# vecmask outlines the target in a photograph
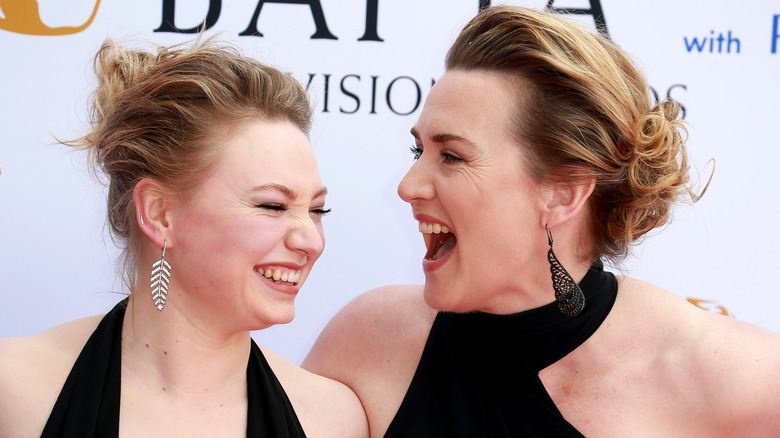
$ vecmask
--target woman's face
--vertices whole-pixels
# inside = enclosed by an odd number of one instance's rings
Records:
[[[188,306],[187,312],[199,320],[230,327],[236,330],[258,329],[291,321],[294,316],[294,299],[324,247],[325,240],[321,221],[326,197],[326,190],[321,181],[314,154],[306,135],[291,123],[275,121],[253,120],[213,136],[221,157],[216,167],[191,198],[174,209],[171,223],[174,243],[169,252],[173,267],[171,293],[183,296],[177,307]]]
[[[549,268],[546,264],[547,241],[542,214],[543,201],[539,186],[524,170],[521,157],[522,146],[509,137],[508,130],[517,91],[506,78],[495,73],[451,71],[444,74],[431,90],[418,121],[413,130],[418,158],[399,185],[398,192],[401,198],[412,206],[415,219],[419,222],[427,248],[423,263],[426,278],[425,297],[429,305],[437,309],[463,312],[477,310],[495,313],[510,313],[525,305],[520,301],[533,293],[531,285],[549,283]]]

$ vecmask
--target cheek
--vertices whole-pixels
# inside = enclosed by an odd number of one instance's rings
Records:
[[[258,253],[267,251],[281,239],[283,235],[282,225],[272,218],[264,217],[248,217],[230,218],[202,215],[197,217],[189,218],[178,221],[178,242],[181,251],[206,259],[226,259],[249,253]]]
[[[257,217],[235,223],[231,228],[225,231],[225,237],[224,241],[220,246],[220,251],[225,251],[229,252],[238,249],[242,249],[246,252],[252,253],[256,257],[261,257],[270,251],[281,243],[289,228],[283,222],[277,218],[263,217]]]
[[[324,228],[322,223],[318,223],[317,226],[317,230],[321,240],[323,249],[325,249],[324,248],[326,241],[325,235]]]

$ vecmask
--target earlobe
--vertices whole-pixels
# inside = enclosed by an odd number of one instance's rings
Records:
[[[142,233],[145,235],[158,246],[162,247],[165,241],[168,240],[168,246],[171,247],[171,240],[169,235],[168,206],[164,193],[159,183],[149,178],[144,178],[136,184],[133,193],[133,199],[136,211],[138,225]]]
[[[554,183],[550,190],[549,199],[547,206],[547,213],[544,221],[547,226],[553,227],[567,222],[581,214],[585,209],[588,199],[595,189],[596,181],[595,176],[591,175],[573,180]]]

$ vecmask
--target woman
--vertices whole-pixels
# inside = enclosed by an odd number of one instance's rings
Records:
[[[188,47],[161,48],[153,53],[125,49],[107,41],[94,59],[98,83],[93,106],[93,131],[69,145],[86,148],[108,180],[108,223],[122,250],[124,270],[131,294],[106,315],[73,321],[34,337],[2,340],[0,350],[0,436],[27,437],[195,436],[336,437],[367,435],[365,415],[355,394],[341,384],[306,372],[253,342],[249,332],[293,320],[294,299],[324,247],[322,223],[326,194],[307,135],[311,113],[304,88],[290,76],[240,55],[235,49],[208,40]]]
[[[650,284],[604,271],[601,260],[620,259],[635,240],[667,222],[670,205],[681,196],[690,196],[683,132],[675,103],[651,105],[646,82],[625,53],[607,41],[547,12],[504,6],[483,11],[464,28],[447,55],[447,72],[436,82],[413,129],[415,162],[398,187],[399,196],[411,205],[428,249],[423,261],[425,286],[387,286],[360,296],[339,313],[327,327],[302,366],[345,383],[355,391],[365,407],[372,437],[498,437],[521,436],[656,437],[777,436],[780,420],[774,412],[780,404],[780,337],[759,327],[699,310],[679,297]]]

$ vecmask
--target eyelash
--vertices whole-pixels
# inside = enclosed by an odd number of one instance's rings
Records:
[[[451,164],[454,163],[459,163],[465,161],[464,159],[453,154],[441,150],[440,155],[445,163]],[[423,153],[423,149],[418,146],[413,146],[409,148],[413,155],[413,160],[418,160]]]
[[[282,212],[287,211],[287,206],[282,204],[259,204],[261,205],[257,205],[257,207],[263,209],[278,212]]]
[[[284,212],[288,210],[288,206],[281,204],[261,204],[256,207],[276,212]],[[319,208],[311,210],[310,209],[310,213],[314,214],[320,217],[324,216],[331,212],[331,209]]]

